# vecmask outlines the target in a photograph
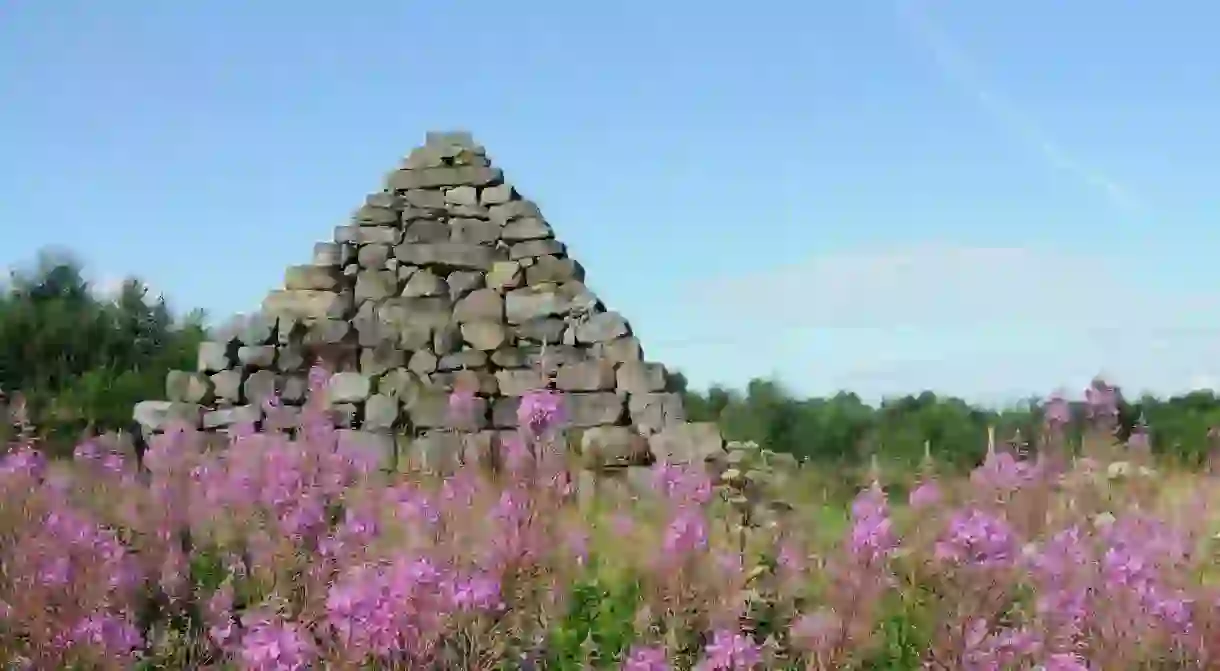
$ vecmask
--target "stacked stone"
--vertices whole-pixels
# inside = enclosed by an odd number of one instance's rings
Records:
[[[726,489],[726,498],[735,509],[742,514],[742,521],[748,526],[765,526],[775,521],[784,513],[791,510],[792,506],[783,496],[791,490],[793,477],[799,472],[800,464],[791,454],[774,452],[761,447],[753,441],[730,441],[725,447],[725,453],[714,461],[719,484]]]
[[[412,151],[400,168],[387,175],[384,190],[369,195],[348,224],[335,228],[334,241],[316,244],[311,263],[287,269],[284,287],[265,298],[262,314],[226,330],[200,347],[197,372],[172,372],[166,382],[169,401],[140,403],[135,418],[154,431],[170,420],[188,421],[206,430],[221,430],[240,422],[262,420],[262,401],[275,392],[287,408],[301,405],[309,365],[320,356],[337,368],[327,387],[338,426],[380,436],[410,434],[421,464],[492,455],[501,432],[516,427],[516,408],[525,393],[549,384],[564,394],[568,426],[580,433],[579,445],[592,466],[636,465],[658,456],[675,460],[698,458],[721,451],[724,445],[712,427],[686,424],[683,403],[663,365],[645,360],[641,346],[624,316],[608,310],[585,284],[584,270],[568,253],[535,203],[521,197],[467,132],[429,133],[425,145]],[[454,432],[447,397],[457,387],[477,392],[468,425]]]

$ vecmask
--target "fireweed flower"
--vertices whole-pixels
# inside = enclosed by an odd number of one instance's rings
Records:
[[[563,403],[561,394],[555,391],[547,389],[538,389],[525,394],[518,405],[517,416],[519,429],[534,437],[542,436],[561,425],[564,420]]]
[[[421,585],[391,574],[388,567],[361,565],[350,568],[329,587],[326,599],[327,622],[346,653],[355,658],[384,657],[403,651],[411,617],[419,605],[413,590]]]
[[[347,570],[329,589],[326,600],[327,622],[346,652],[356,657],[385,659],[398,654],[419,655],[424,653],[433,639],[441,634],[446,616],[458,613],[493,610],[503,607],[499,582],[487,572],[464,573],[424,557],[402,556],[385,565],[358,565]]]
[[[173,601],[185,598],[189,595],[190,586],[189,579],[189,560],[180,547],[171,543],[162,561],[159,574],[159,584],[163,592]]]
[[[74,461],[81,464],[90,462],[101,458],[104,452],[95,440],[89,439],[84,441],[74,448],[73,455]]]
[[[936,505],[941,500],[942,496],[941,490],[935,480],[928,479],[922,482],[910,492],[908,502],[910,507],[918,510]]]
[[[329,382],[331,375],[330,371],[326,368],[319,365],[315,365],[310,368],[307,379],[307,384],[308,388],[311,393],[311,398],[321,398]]]
[[[314,667],[317,651],[310,635],[298,624],[259,614],[249,614],[243,618],[244,631],[237,657],[244,671],[302,671]]]
[[[951,518],[948,531],[942,540],[938,541],[935,548],[935,555],[939,560],[957,564],[985,567],[1010,565],[1016,557],[1017,539],[1007,521],[979,510],[973,510],[957,514]]]
[[[234,599],[232,582],[227,580],[210,596],[204,606],[204,619],[209,640],[219,648],[225,648],[234,638],[236,631],[236,624],[233,617]]]
[[[704,469],[692,466],[660,462],[653,466],[652,475],[653,487],[666,499],[674,504],[703,506],[710,502],[713,494],[712,481]]]
[[[748,671],[757,668],[762,662],[762,649],[748,637],[740,632],[725,630],[718,630],[713,633],[712,641],[704,649],[704,659],[695,667],[699,671]]]
[[[31,538],[34,543],[56,548],[57,555],[43,558],[47,560],[43,570],[36,572],[50,585],[65,584],[73,578],[77,567],[88,567],[92,571],[99,571],[107,578],[107,588],[116,594],[128,594],[140,587],[143,577],[135,557],[112,530],[98,524],[84,515],[68,507],[51,512],[43,518],[41,527]]]
[[[85,618],[73,630],[71,636],[74,643],[89,650],[103,659],[132,659],[132,653],[142,647],[144,643],[142,634],[128,619],[105,613],[96,613]]]
[[[889,516],[888,504],[885,492],[875,481],[871,486],[861,491],[852,503],[852,524],[849,535],[850,551],[858,558],[868,564],[873,564],[884,561],[897,549],[898,541]]]
[[[1077,569],[1091,565],[1093,561],[1093,551],[1085,532],[1079,525],[1073,525],[1060,531],[1056,532],[1040,547],[1035,549],[1026,564],[1033,575],[1048,583],[1069,580]]]
[[[449,590],[445,595],[450,609],[456,612],[498,611],[504,608],[500,581],[489,572],[476,571],[468,574],[455,574],[454,579],[446,584]]]
[[[353,503],[344,510],[344,519],[319,545],[319,552],[325,556],[336,556],[348,549],[364,548],[380,535],[381,527],[378,508],[373,504],[376,502],[364,500]]]
[[[1171,631],[1184,634],[1191,629],[1192,602],[1184,593],[1167,585],[1164,579],[1165,570],[1181,566],[1188,554],[1185,542],[1162,523],[1140,515],[1133,514],[1122,517],[1104,528],[1102,535],[1108,546],[1102,555],[1100,570],[1104,587],[1112,593],[1130,595],[1139,606],[1140,611]]]
[[[664,532],[663,543],[664,554],[668,557],[688,556],[693,553],[698,553],[706,550],[708,546],[708,531],[706,518],[701,510],[683,507],[674,514]]]
[[[1044,420],[1048,426],[1053,429],[1061,429],[1069,423],[1071,419],[1071,413],[1069,403],[1059,394],[1053,394],[1047,401],[1044,407]]]
[[[658,646],[634,646],[624,661],[622,667],[622,671],[668,671],[672,668],[668,662],[665,649]]]
[[[446,506],[460,509],[472,506],[474,501],[480,490],[480,482],[475,471],[471,469],[460,469],[455,473],[443,480],[440,490],[440,497]]]
[[[411,483],[401,483],[386,489],[383,498],[397,520],[413,527],[431,530],[441,522],[441,513],[436,503],[429,494]]]
[[[492,528],[489,534],[490,538],[484,547],[487,561],[496,566],[505,566],[518,562],[529,562],[540,556],[545,549],[541,546],[544,541],[539,536],[540,528],[535,524],[534,511],[528,491],[524,485],[518,484],[504,490],[490,512],[489,521]]]
[[[965,646],[962,657],[962,668],[966,671],[996,671],[1002,669],[1017,668],[1017,664],[1022,658],[1026,658],[1038,651],[1038,637],[1028,630],[1006,628],[994,632],[986,619],[978,618],[968,623],[965,632]]]
[[[1095,378],[1085,392],[1085,403],[1090,418],[1101,420],[1112,420],[1118,417],[1118,396],[1117,389],[1099,378]]]
[[[789,575],[798,575],[805,566],[806,555],[803,553],[798,544],[789,539],[785,539],[780,541],[777,545],[776,563],[777,567]]]
[[[1011,491],[1019,489],[1032,482],[1039,476],[1038,463],[1019,459],[1007,452],[989,452],[983,463],[972,472],[970,476],[971,482],[977,486],[988,487],[1003,491]]]
[[[27,443],[0,457],[0,563],[0,647],[16,657],[24,651],[51,651],[26,668],[56,668],[59,661],[119,661],[120,666],[155,657],[145,633],[164,631],[164,620],[144,623],[146,602],[170,596],[170,611],[179,612],[185,599],[199,607],[201,640],[242,669],[316,669],[324,658],[350,665],[384,663],[425,669],[446,662],[452,640],[483,625],[485,613],[542,606],[544,616],[565,605],[564,579],[585,554],[590,520],[553,512],[564,502],[546,478],[493,478],[469,468],[432,486],[417,480],[391,480],[342,443],[324,415],[313,413],[314,428],[296,435],[263,433],[245,437],[234,449],[206,451],[198,433],[181,426],[151,440],[143,473],[104,439],[83,442],[53,482],[43,455]],[[968,635],[959,666],[964,669],[1036,668],[1078,671],[1091,667],[1075,651],[1138,639],[1150,656],[1186,649],[1204,635],[1199,607],[1215,608],[1193,577],[1201,557],[1193,541],[1166,521],[1135,512],[1104,513],[1029,544],[1024,553],[1003,514],[987,507],[954,515],[935,548],[942,561],[968,566],[1022,566],[1018,584],[1031,590],[1028,626],[962,612]],[[713,482],[701,465],[659,464],[653,472],[663,523],[657,556],[712,555],[688,575],[697,590],[744,583],[743,555],[708,543]],[[875,483],[856,497],[845,543],[857,559],[845,578],[880,585],[874,565],[890,555],[898,544],[884,491]],[[795,619],[783,640],[806,652],[859,652],[833,608],[824,608]],[[731,626],[711,633],[699,669],[744,669],[762,666],[766,651]],[[1028,463],[1004,453],[992,456],[978,476],[986,483],[1016,488],[1039,472]],[[526,412],[522,434],[529,442],[562,422],[558,393],[543,390],[536,411]],[[243,605],[275,586],[285,571],[303,570],[302,584],[275,615]],[[670,669],[665,648],[640,645],[625,655],[623,669]],[[783,534],[776,540],[777,562],[796,580],[822,564],[804,561]],[[95,488],[78,486],[82,475],[131,500],[132,513],[96,508]],[[714,588],[693,613],[700,629],[731,621]],[[937,482],[928,478],[909,498],[914,509],[934,504],[939,497]],[[620,536],[631,536],[634,523],[627,508],[606,519]],[[221,571],[216,590],[190,579],[197,558],[208,576]],[[535,629],[519,632],[527,642],[546,638]],[[526,442],[520,442],[521,459],[534,463]],[[541,592],[540,600],[523,603],[520,594]]]
[[[1134,427],[1127,441],[1127,449],[1135,453],[1146,454],[1151,452],[1151,437],[1146,426],[1141,422]]]
[[[28,510],[30,525],[8,544],[0,544],[0,573],[4,576],[3,587],[25,602],[18,607],[39,609],[41,617],[14,609],[8,631],[26,637],[35,645],[58,654],[73,653],[92,659],[127,659],[129,654],[143,645],[139,630],[133,625],[135,608],[146,593],[148,582],[144,567],[114,532],[74,506],[65,495],[42,490],[51,497],[44,510]],[[36,629],[22,630],[32,624]]]
[[[534,462],[534,455],[524,437],[517,433],[504,438],[502,445],[502,453],[503,465],[509,473],[518,474],[525,473]]]
[[[1091,541],[1079,527],[1075,525],[1056,533],[1041,546],[1035,546],[1025,561],[1036,595],[1035,609],[1048,629],[1070,646],[1083,633],[1091,612],[1092,576],[1095,554]]]
[[[32,480],[41,480],[45,474],[47,464],[46,459],[42,452],[28,445],[18,445],[14,450],[0,458],[0,486],[7,480],[27,479]]]

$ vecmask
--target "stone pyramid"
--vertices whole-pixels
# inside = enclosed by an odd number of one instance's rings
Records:
[[[432,132],[354,213],[349,223],[335,228],[333,242],[316,243],[311,262],[287,269],[283,288],[269,293],[258,315],[227,327],[199,349],[197,372],[172,371],[167,380],[167,400],[139,403],[134,415],[145,430],[157,431],[173,418],[212,432],[263,418],[263,400],[275,393],[287,409],[302,404],[309,365],[323,358],[335,372],[327,388],[337,427],[371,436],[408,435],[420,450],[460,455],[491,448],[500,431],[515,428],[518,401],[527,391],[548,385],[563,392],[570,429],[579,434],[578,445],[597,465],[634,465],[658,455],[677,460],[694,453],[716,454],[723,444],[714,426],[686,424],[682,399],[663,365],[647,361],[627,319],[608,309],[586,285],[584,269],[568,253],[535,203],[521,196],[467,132]],[[473,425],[453,432],[446,398],[456,385],[477,391]]]

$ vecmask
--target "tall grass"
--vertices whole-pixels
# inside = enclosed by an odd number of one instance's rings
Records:
[[[1112,401],[1094,394],[1095,428],[1078,457],[1068,454],[1051,411],[1046,441],[1032,460],[994,449],[969,478],[939,478],[929,465],[901,500],[890,500],[876,472],[846,508],[795,491],[796,509],[758,528],[742,529],[712,464],[656,464],[647,482],[591,489],[567,459],[562,397],[541,389],[522,400],[519,432],[490,459],[472,459],[449,477],[387,470],[381,455],[344,440],[327,415],[320,370],[299,425],[241,426],[219,450],[193,430],[178,428],[152,440],[142,464],[107,439],[86,441],[66,466],[46,462],[28,431],[20,433],[0,464],[0,660],[7,668],[48,669],[919,669],[1220,669],[1220,604],[1214,566],[1216,481],[1209,475],[1161,475],[1140,443],[1119,446],[1111,437]],[[471,399],[459,393],[451,400],[457,427]],[[806,472],[792,482],[828,477]]]

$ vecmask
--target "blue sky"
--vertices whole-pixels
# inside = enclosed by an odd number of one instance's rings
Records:
[[[430,128],[470,128],[521,191],[536,200],[587,270],[592,289],[633,322],[650,357],[683,370],[697,385],[775,373],[804,393],[850,388],[870,397],[927,388],[993,401],[1081,385],[1101,371],[1128,388],[1165,392],[1220,383],[1220,189],[1214,188],[1220,123],[1220,45],[1213,39],[1220,5],[1202,0],[1163,2],[1081,0],[776,2],[365,2],[361,3],[193,2],[6,2],[0,13],[0,265],[26,261],[47,244],[75,248],[101,283],[136,272],[182,308],[199,306],[221,316],[252,308],[339,223]]]

